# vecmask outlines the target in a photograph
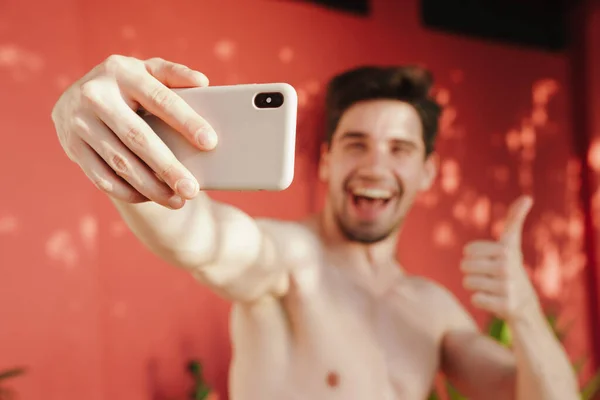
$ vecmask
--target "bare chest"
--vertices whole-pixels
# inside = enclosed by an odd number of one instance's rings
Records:
[[[299,281],[282,304],[279,317],[284,319],[270,335],[252,335],[254,343],[237,347],[237,357],[249,357],[264,362],[260,368],[271,370],[270,377],[280,384],[267,384],[273,394],[264,393],[260,398],[313,399],[352,399],[375,398],[383,400],[423,400],[429,395],[438,366],[439,339],[435,323],[416,297],[399,285],[391,284],[380,291],[358,286],[349,280],[326,276],[320,278],[317,283]],[[275,322],[264,319],[262,324]],[[254,323],[261,323],[256,317]]]

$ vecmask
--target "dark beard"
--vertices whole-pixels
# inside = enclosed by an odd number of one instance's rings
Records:
[[[369,232],[368,230],[352,229],[344,224],[342,220],[336,214],[336,222],[342,233],[348,240],[364,244],[372,244],[377,243],[384,240],[394,233],[403,220],[400,220],[397,222],[390,228],[386,231],[382,232]]]

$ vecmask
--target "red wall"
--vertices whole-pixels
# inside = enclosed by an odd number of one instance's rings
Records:
[[[594,254],[595,268],[588,270],[588,277],[591,284],[592,297],[592,315],[596,315],[595,337],[596,351],[600,353],[600,204],[600,72],[600,1],[589,0],[584,12],[586,17],[580,42],[582,60],[580,73],[583,77],[582,88],[581,117],[583,121],[582,126],[586,134],[581,136],[589,139],[587,158],[589,175],[587,182],[589,195],[588,212],[591,218],[589,219],[592,224],[590,246]]]
[[[22,398],[53,400],[95,399],[129,400],[181,398],[189,386],[183,367],[192,356],[204,360],[209,381],[225,394],[229,356],[227,303],[200,287],[182,271],[174,270],[152,256],[127,232],[109,202],[94,189],[62,153],[50,120],[50,110],[65,86],[114,52],[142,57],[158,56],[187,64],[208,74],[213,84],[286,81],[296,86],[300,94],[299,149],[296,180],[288,192],[273,194],[216,194],[253,214],[295,219],[304,215],[320,201],[315,175],[320,99],[324,82],[334,73],[357,64],[418,62],[429,66],[437,77],[439,98],[447,105],[439,144],[443,171],[434,189],[422,199],[409,218],[399,254],[409,271],[429,276],[447,285],[467,304],[457,267],[462,244],[495,231],[508,203],[523,190],[534,194],[537,202],[525,229],[525,254],[545,303],[562,309],[562,322],[574,323],[566,342],[573,359],[591,352],[588,301],[582,247],[583,221],[578,202],[578,161],[573,150],[568,57],[428,32],[419,26],[416,1],[373,0],[374,15],[366,20],[297,2],[256,0],[162,2],[158,7],[141,0],[99,2],[68,0],[45,1],[7,0],[0,7],[0,122],[3,140],[0,149],[0,171],[3,185],[0,200],[0,369],[22,364],[30,368],[26,376],[13,381]],[[483,324],[486,316],[475,314]]]
[[[597,140],[596,145],[600,145],[600,3],[596,2],[589,25],[590,30],[589,34],[590,41],[588,47],[590,55],[589,64],[590,102],[588,107],[589,113],[592,119],[591,131]],[[600,266],[596,264],[596,273],[591,276],[596,278],[596,306],[597,318],[596,322],[600,325]],[[600,220],[600,190],[596,189],[594,197],[594,215],[599,222]],[[596,179],[600,180],[600,168],[595,164]],[[600,230],[600,223],[597,223],[596,228]],[[596,331],[600,335],[600,327]],[[600,336],[596,340],[600,342]],[[595,146],[591,149],[598,149]],[[600,249],[600,242],[597,248]],[[596,236],[600,239],[600,234]]]

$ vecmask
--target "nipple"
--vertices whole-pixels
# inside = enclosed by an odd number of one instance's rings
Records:
[[[326,381],[328,386],[332,388],[334,388],[338,386],[339,384],[339,376],[335,371],[331,371],[327,374]]]

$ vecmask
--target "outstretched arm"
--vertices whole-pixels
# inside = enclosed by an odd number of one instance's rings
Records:
[[[160,59],[140,60],[129,57],[111,56],[70,87],[60,98],[53,110],[52,117],[61,144],[68,157],[77,164],[94,184],[111,198],[128,226],[147,247],[166,261],[192,271],[197,277],[228,297],[241,301],[252,301],[263,295],[285,291],[286,271],[279,240],[292,235],[295,239],[287,242],[302,243],[302,236],[286,224],[258,222],[233,207],[213,201],[199,191],[198,182],[140,116],[135,111],[140,105],[176,130],[201,151],[211,151],[218,140],[211,126],[169,88],[201,86],[209,84],[205,76],[184,66]],[[277,226],[277,238],[272,233]]]
[[[115,205],[131,230],[144,245],[161,258],[171,264],[188,270],[199,280],[230,300],[246,302],[254,301],[264,295],[282,296],[287,288],[287,277],[288,269],[281,254],[281,246],[273,238],[274,225],[278,227],[281,235],[298,236],[290,225],[282,222],[257,221],[234,207],[214,201],[203,193],[178,210],[169,210],[154,203],[130,204],[114,200]],[[296,239],[302,241],[301,237]]]

